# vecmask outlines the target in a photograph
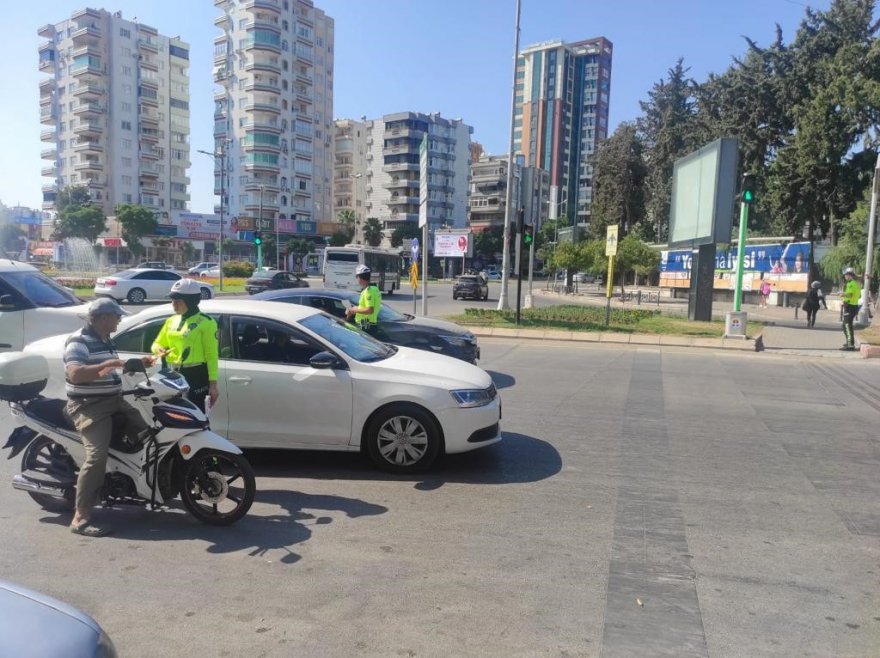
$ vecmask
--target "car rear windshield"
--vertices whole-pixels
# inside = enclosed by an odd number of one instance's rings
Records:
[[[251,279],[272,279],[277,272],[259,271],[261,272],[253,272]]]
[[[77,305],[83,303],[74,294],[45,275],[37,271],[23,271],[19,272],[6,272],[0,275],[4,281],[32,303],[39,307],[64,307]]]
[[[369,363],[383,360],[388,358],[397,352],[397,348],[380,342],[351,325],[323,313],[318,313],[299,322],[305,327],[350,357],[358,361]]]
[[[477,281],[476,277],[474,276],[461,276],[457,278],[459,282],[469,283],[473,283]]]

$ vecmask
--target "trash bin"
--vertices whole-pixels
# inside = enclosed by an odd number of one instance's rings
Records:
[[[746,338],[747,316],[747,312],[728,312],[726,315],[725,331],[724,338]]]

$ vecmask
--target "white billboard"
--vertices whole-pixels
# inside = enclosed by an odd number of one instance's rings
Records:
[[[472,257],[473,253],[473,237],[471,233],[436,233],[434,237],[434,246],[433,255],[436,257]]]

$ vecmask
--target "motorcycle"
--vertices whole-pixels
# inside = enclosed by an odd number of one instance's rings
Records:
[[[130,436],[123,431],[124,416],[115,419],[101,499],[105,507],[124,504],[143,505],[156,509],[167,504],[179,495],[186,510],[200,521],[212,525],[229,525],[241,519],[249,511],[255,496],[255,478],[252,468],[238,447],[211,430],[207,416],[185,397],[190,387],[181,374],[168,366],[163,356],[160,370],[150,378],[143,362],[136,358],[127,360],[123,369],[125,373],[145,375],[143,380],[121,394],[132,398],[136,407],[141,407],[152,420],[150,427],[136,436]],[[0,355],[0,398],[7,401],[20,426],[13,431],[3,449],[10,449],[9,460],[23,452],[20,474],[13,476],[13,488],[26,492],[45,510],[60,512],[73,510],[77,475],[85,454],[81,439],[65,410],[66,400],[43,397],[41,393],[48,380],[48,363],[39,355],[19,354],[15,356]]]

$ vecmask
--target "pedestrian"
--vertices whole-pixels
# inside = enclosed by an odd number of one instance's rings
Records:
[[[767,280],[763,280],[760,287],[761,301],[761,308],[768,308],[769,297],[771,290],[771,283]]]
[[[814,327],[817,315],[820,305],[827,310],[827,306],[824,294],[821,289],[821,283],[818,281],[813,281],[802,306],[803,310],[807,312],[807,328]]]
[[[853,322],[858,313],[860,308],[861,292],[861,288],[856,278],[855,273],[852,267],[848,267],[844,272],[844,277],[845,281],[843,293],[843,326],[846,342],[840,349],[844,351],[855,351]]]
[[[152,353],[166,357],[170,364],[177,366],[189,385],[188,399],[205,412],[207,398],[213,408],[219,398],[217,385],[219,356],[218,326],[214,319],[198,310],[201,299],[201,286],[193,279],[183,278],[173,284],[170,295],[175,314],[168,318],[162,327],[151,348]]]
[[[346,310],[346,315],[349,320],[353,315],[355,323],[370,334],[375,330],[378,320],[378,316],[382,301],[381,293],[376,285],[371,283],[371,269],[364,265],[359,265],[356,269],[356,279],[361,289],[358,305],[350,307]]]
[[[122,383],[118,370],[124,366],[109,336],[117,329],[121,317],[127,314],[114,299],[98,298],[89,306],[86,326],[69,337],[65,343],[64,356],[66,391],[68,399],[66,410],[81,437],[85,456],[78,474],[75,499],[75,512],[70,528],[73,533],[90,537],[106,536],[111,530],[92,521],[92,509],[98,501],[100,491],[104,484],[107,460],[112,436],[114,416],[124,416],[126,423],[126,434],[136,436],[147,430],[148,426],[138,410],[121,397]],[[151,355],[143,358],[144,366],[152,365],[155,359]]]

